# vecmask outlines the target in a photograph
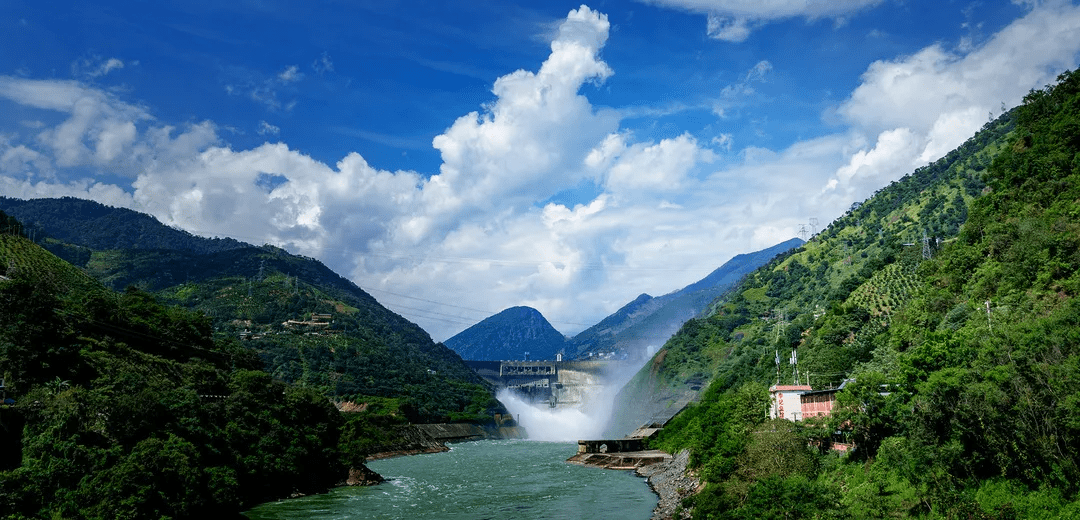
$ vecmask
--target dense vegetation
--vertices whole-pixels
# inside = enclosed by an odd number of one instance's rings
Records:
[[[11,216],[22,222],[28,231],[34,231],[43,237],[42,245],[52,251],[55,245],[69,244],[69,251],[76,251],[71,245],[85,250],[156,249],[180,250],[198,253],[219,252],[242,247],[246,245],[230,238],[208,239],[196,236],[184,231],[163,225],[151,216],[126,209],[108,207],[93,201],[68,197],[60,199],[34,199],[28,200],[0,197],[0,205]],[[58,246],[54,253],[78,266],[84,265],[77,257],[67,258]],[[52,239],[45,242],[45,235]],[[64,211],[56,211],[59,206]]]
[[[76,265],[107,286],[122,292],[130,285],[153,294],[163,302],[182,306],[208,315],[217,340],[243,339],[242,344],[259,354],[265,370],[278,379],[314,388],[338,400],[362,403],[378,398],[392,399],[399,405],[392,408],[412,422],[438,422],[450,420],[486,421],[503,408],[484,384],[450,348],[434,343],[425,331],[379,304],[372,296],[314,259],[291,254],[273,246],[256,247],[231,240],[200,238],[166,226],[146,215],[73,198],[24,201],[0,198],[0,206],[31,221],[38,244]],[[330,316],[327,326],[283,325],[289,321],[311,323],[313,314]]]
[[[8,398],[16,403],[0,408],[0,434],[5,448],[0,473],[0,509],[6,517],[125,518],[188,517],[202,513],[236,511],[249,504],[294,493],[321,491],[344,478],[345,463],[338,449],[341,415],[319,391],[277,382],[260,370],[258,357],[234,343],[214,342],[206,316],[156,302],[149,294],[134,289],[119,295],[100,286],[79,271],[21,237],[0,234],[0,255],[10,267],[0,287],[0,360]]]
[[[172,251],[96,252],[85,270],[72,265],[29,241],[21,223],[0,213],[0,371],[8,400],[0,409],[0,517],[179,518],[236,512],[261,501],[323,490],[345,480],[348,468],[360,466],[370,451],[403,441],[395,427],[410,421],[485,420],[502,407],[451,350],[432,343],[426,333],[378,305],[371,298],[316,263],[273,248],[242,248],[209,254],[225,256],[235,270],[244,266],[254,269],[250,277],[230,275],[219,261],[199,270],[202,280],[150,292],[132,285],[117,293],[90,277],[97,257],[111,255],[129,262],[132,272],[153,271],[153,259],[188,253]],[[327,313],[333,322],[317,330],[283,327],[281,322],[290,319],[313,322],[312,313]],[[340,413],[331,400],[351,400],[354,413]]]
[[[1057,85],[1029,94],[1021,105],[943,159],[887,187],[851,211],[802,248],[771,263],[717,303],[714,315],[687,324],[661,353],[662,361],[638,376],[637,385],[677,385],[702,374],[713,380],[700,402],[675,418],[657,441],[665,450],[691,449],[693,462],[708,485],[688,503],[695,518],[1074,518],[1080,516],[1080,385],[1080,111],[1080,73],[1065,73]],[[774,355],[786,360],[792,348],[799,348],[801,381],[823,388],[854,377],[840,394],[832,417],[822,421],[765,421],[768,384],[793,382],[790,367],[776,368]],[[836,455],[827,449],[837,431],[857,448],[847,456]]]

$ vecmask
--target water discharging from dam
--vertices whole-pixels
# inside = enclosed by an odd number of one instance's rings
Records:
[[[619,391],[640,367],[640,363],[620,361],[582,361],[576,362],[531,362],[528,366],[521,362],[504,362],[501,371],[504,376],[497,397],[525,429],[530,440],[561,442],[602,437],[612,415],[615,399]],[[535,372],[530,380],[524,377],[525,372]],[[505,363],[515,363],[509,369]],[[509,371],[514,377],[506,376]]]

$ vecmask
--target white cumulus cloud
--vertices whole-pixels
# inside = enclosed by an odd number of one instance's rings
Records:
[[[982,45],[965,54],[950,53],[937,43],[911,55],[872,63],[862,77],[862,82],[836,112],[854,129],[866,136],[877,136],[874,148],[860,150],[827,182],[826,189],[837,189],[852,197],[869,195],[868,188],[896,178],[917,166],[936,160],[961,144],[978,130],[1001,105],[1015,106],[1029,90],[1050,83],[1061,71],[1075,66],[1080,46],[1080,8],[1066,2],[1048,2],[1004,28]]]
[[[883,0],[641,0],[648,3],[707,14],[707,32],[710,37],[731,42],[741,42],[746,40],[754,28],[771,21],[792,18],[805,18],[809,20],[825,18],[841,18],[881,3]]]
[[[960,144],[1002,104],[1015,105],[1030,88],[1051,82],[1060,69],[1074,67],[1080,47],[1080,10],[1065,3],[1038,6],[972,51],[960,55],[938,46],[869,65],[858,87],[834,110],[842,129],[775,150],[734,143],[727,132],[705,144],[689,133],[638,141],[621,123],[619,112],[592,105],[582,87],[604,82],[616,72],[600,57],[612,29],[606,16],[584,6],[569,12],[553,35],[549,54],[537,70],[518,70],[493,81],[494,101],[453,121],[432,143],[443,159],[437,172],[388,171],[353,153],[330,165],[281,142],[236,150],[223,141],[211,120],[174,127],[155,120],[147,109],[80,82],[0,77],[0,97],[22,106],[21,120],[43,122],[0,136],[0,194],[18,197],[77,196],[149,212],[167,223],[205,236],[231,236],[251,243],[273,243],[322,260],[443,340],[486,316],[477,309],[495,312],[513,305],[534,305],[562,331],[572,333],[601,319],[641,293],[660,294],[696,281],[735,254],[763,248],[793,237],[811,216],[828,223],[856,200]],[[832,17],[840,13],[821,6],[792,11],[789,2],[765,2],[766,6],[743,14],[748,23],[785,16]],[[746,87],[767,77],[772,65],[763,60],[740,80]],[[128,174],[130,185],[108,184],[98,174]],[[736,4],[702,1],[700,10],[735,16],[715,6]],[[578,200],[558,195],[586,186]],[[277,133],[264,121],[264,136]]]

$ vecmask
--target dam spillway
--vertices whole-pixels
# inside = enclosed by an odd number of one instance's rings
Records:
[[[579,407],[588,402],[589,396],[594,395],[607,383],[608,375],[618,365],[619,361],[599,360],[571,361],[465,361],[477,374],[500,390],[507,389],[528,402],[537,405],[546,403],[550,408]]]

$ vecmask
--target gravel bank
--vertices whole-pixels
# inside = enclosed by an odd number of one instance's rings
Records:
[[[635,469],[638,475],[645,477],[651,489],[659,495],[659,501],[653,513],[652,520],[665,520],[677,518],[690,518],[689,511],[683,511],[679,517],[675,516],[676,511],[680,506],[682,499],[695,493],[698,489],[700,482],[696,476],[687,472],[689,456],[688,450],[682,450],[669,461],[642,467]]]

